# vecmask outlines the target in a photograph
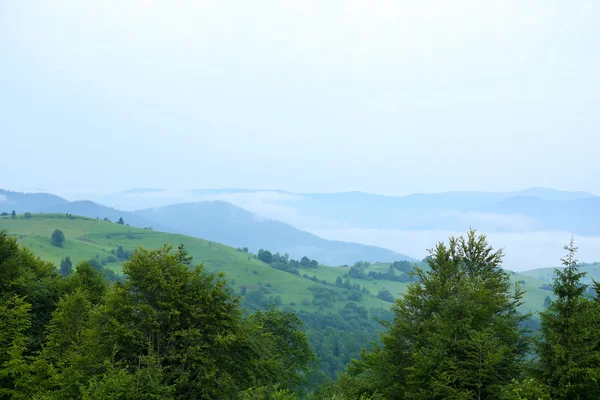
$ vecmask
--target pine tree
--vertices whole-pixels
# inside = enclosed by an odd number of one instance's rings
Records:
[[[349,369],[349,374],[341,382],[351,388],[351,396],[381,392],[389,399],[472,399],[497,398],[502,387],[520,375],[520,365],[528,351],[528,343],[518,325],[527,317],[517,313],[523,293],[518,286],[514,290],[508,274],[501,269],[502,251],[494,251],[488,244],[485,236],[469,231],[467,237],[451,238],[448,245],[439,243],[428,258],[430,272],[416,268],[417,282],[410,285],[407,292],[397,302],[393,309],[396,317],[382,337],[383,346],[370,354],[363,354],[362,360]]]
[[[67,257],[61,260],[60,269],[60,274],[65,277],[70,275],[72,272],[72,264],[71,260],[69,256],[67,256]]]
[[[541,381],[549,387],[554,398],[582,399],[600,399],[600,333],[598,329],[600,322],[599,306],[586,296],[587,285],[580,283],[585,274],[579,271],[576,256],[577,249],[572,238],[570,244],[564,247],[567,252],[566,257],[561,260],[565,268],[561,270],[556,270],[553,288],[556,300],[552,301],[547,310],[541,313],[541,339],[537,344],[539,360],[537,372]]]

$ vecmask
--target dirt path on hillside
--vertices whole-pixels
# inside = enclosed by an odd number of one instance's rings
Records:
[[[94,227],[97,223],[97,221],[94,221],[89,227],[85,228],[82,232],[84,234]]]

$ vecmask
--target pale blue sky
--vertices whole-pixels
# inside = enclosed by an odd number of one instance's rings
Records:
[[[592,1],[301,1],[53,1],[28,2],[9,0],[0,2],[0,89],[1,189],[41,188],[59,193],[115,191],[134,187],[199,188],[237,187],[286,189],[301,192],[360,190],[388,194],[458,190],[513,190],[535,185],[599,193],[600,103],[600,2]]]

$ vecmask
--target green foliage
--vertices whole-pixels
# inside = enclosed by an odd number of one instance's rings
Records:
[[[408,292],[399,299],[394,307],[395,319],[382,337],[383,346],[365,354],[349,371],[343,383],[355,394],[382,392],[387,398],[444,399],[495,398],[501,387],[520,375],[520,367],[528,348],[526,340],[518,326],[525,318],[517,314],[516,307],[520,304],[522,292],[518,288],[512,293],[509,277],[501,268],[502,251],[495,252],[487,243],[485,236],[469,231],[467,237],[450,238],[449,245],[439,243],[429,256],[430,271],[415,270],[419,281],[409,286]]]
[[[499,395],[499,400],[550,400],[551,398],[547,387],[532,378],[527,378],[520,381],[516,379],[501,388]]]
[[[390,290],[383,289],[378,293],[377,298],[378,298],[384,301],[392,303],[395,301],[393,295],[388,291]]]
[[[271,264],[272,262],[273,257],[271,252],[267,250],[260,249],[258,252],[258,259],[263,262],[267,264]]]
[[[597,328],[600,324],[600,312],[598,303],[586,297],[587,285],[580,283],[585,274],[579,271],[576,258],[576,249],[572,238],[570,244],[564,248],[568,252],[562,263],[566,267],[562,270],[556,270],[553,290],[557,300],[551,302],[547,310],[541,313],[541,339],[537,344],[539,359],[537,372],[540,380],[548,386],[553,398],[586,399],[593,393],[600,393],[600,332]]]
[[[124,266],[126,280],[107,286],[100,272],[88,263],[80,263],[69,277],[57,276],[53,267],[20,248],[14,239],[1,232],[0,237],[0,331],[0,398],[104,399],[235,398],[264,398],[293,399],[305,383],[310,365],[315,359],[297,316],[273,309],[244,318],[236,298],[231,295],[222,274],[215,275],[204,271],[202,266],[193,267],[183,245],[175,251],[169,245],[153,251],[138,249]]]
[[[0,300],[0,398],[26,398],[23,394],[27,392],[25,384],[28,368],[25,358],[27,350],[27,339],[26,332],[31,326],[30,314],[31,306],[24,298],[15,294],[11,294],[5,293]]]
[[[72,263],[69,255],[61,260],[60,267],[60,274],[65,277],[70,275],[72,272]]]
[[[276,310],[272,308],[265,312],[258,311],[250,317],[249,322],[255,326],[259,333],[258,339],[262,343],[264,355],[258,363],[257,368],[264,371],[263,380],[271,376],[267,383],[271,385],[278,385],[284,389],[294,390],[305,382],[304,378],[308,372],[310,364],[316,360],[314,354],[310,349],[306,335],[302,331],[302,321],[295,315]]]
[[[11,217],[12,219],[16,219],[16,212],[14,209],[11,213]]]
[[[35,351],[40,347],[43,337],[44,328],[50,319],[54,306],[60,295],[60,289],[57,272],[53,264],[43,261],[35,256],[29,251],[20,247],[15,239],[11,237],[4,231],[0,231],[0,300],[4,301],[12,296],[17,296],[27,302],[31,308],[31,325],[27,332],[30,348]]]
[[[26,219],[30,219],[32,216],[31,212],[25,212],[24,214],[24,218]]]
[[[65,237],[64,233],[61,230],[55,229],[51,236],[51,244],[57,247],[64,247]]]
[[[287,390],[282,390],[275,386],[273,387],[266,387],[252,388],[242,391],[239,395],[239,400],[297,400],[298,398],[296,395]]]
[[[119,224],[124,225],[124,221],[122,217],[121,216],[117,222]]]

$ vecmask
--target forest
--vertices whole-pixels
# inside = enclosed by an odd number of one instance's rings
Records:
[[[435,245],[426,260],[429,267],[409,270],[400,262],[391,269],[411,277],[407,292],[394,299],[391,315],[369,315],[366,309],[350,302],[335,315],[278,310],[263,299],[236,295],[225,275],[208,271],[189,256],[184,246],[164,246],[151,250],[137,247],[123,264],[123,278],[108,282],[99,263],[79,262],[69,274],[70,260],[59,267],[34,255],[6,232],[0,233],[0,399],[360,399],[600,399],[600,302],[595,295],[600,285],[594,281],[590,288],[582,282],[585,274],[579,270],[574,241],[565,246],[564,269],[556,270],[552,288],[555,296],[539,314],[539,327],[532,328],[530,315],[519,312],[525,290],[510,281],[510,274],[502,269],[503,251],[491,248],[485,236],[471,230],[466,234]],[[322,343],[337,358],[349,345],[363,349],[338,375],[314,343]],[[383,324],[381,337],[371,337],[363,327],[373,323]],[[324,286],[313,297],[322,301],[336,301]],[[339,331],[362,332],[361,336],[340,336]]]

